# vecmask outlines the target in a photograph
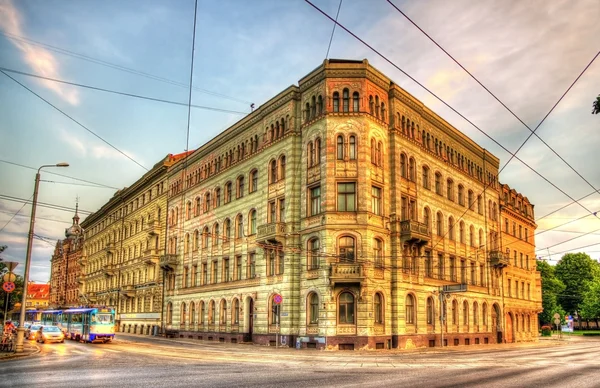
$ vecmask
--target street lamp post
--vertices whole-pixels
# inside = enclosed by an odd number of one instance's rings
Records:
[[[24,325],[26,311],[27,291],[29,279],[30,262],[34,231],[35,217],[39,184],[40,180],[40,169],[47,167],[68,167],[70,164],[62,162],[52,165],[42,165],[38,170],[35,179],[35,183],[33,197],[29,231],[28,236],[28,242],[25,261],[24,284],[24,288],[22,294],[21,308],[15,350],[18,353],[23,353],[24,335],[25,330]]]

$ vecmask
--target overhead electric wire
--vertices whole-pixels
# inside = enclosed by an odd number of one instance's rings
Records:
[[[44,207],[56,210],[66,211],[73,212],[77,211],[84,214],[91,214],[94,212],[87,211],[80,208],[78,209],[65,206],[47,203],[38,201],[36,206]],[[6,200],[21,203],[26,203],[28,204],[32,203],[31,199],[27,199],[6,195],[4,194],[0,194],[0,200]]]
[[[102,187],[109,188],[116,190],[120,190],[119,188],[91,181],[73,177],[67,175],[54,172],[47,170],[49,171],[45,171],[45,174],[50,174],[78,181],[83,182]],[[0,160],[0,162],[32,170],[37,171],[37,168],[5,160]]]
[[[590,210],[540,173],[510,151],[491,136],[480,128],[456,109],[454,108],[428,88],[406,72],[388,58],[355,34],[343,25],[334,19],[315,5],[309,0],[304,0],[307,3],[331,21],[340,27],[353,37],[364,45],[388,63],[406,76],[463,119],[492,141],[510,155],[514,158],[518,160],[525,166],[549,184],[576,203],[586,211],[595,216],[596,214]],[[567,91],[551,109],[549,115],[572,86],[572,84]],[[492,182],[485,184],[483,192],[484,193]],[[589,65],[580,73],[583,74],[589,67]],[[580,78],[581,74],[573,83],[573,84]],[[593,62],[597,56],[590,61]],[[468,208],[462,215],[466,214]]]
[[[538,256],[538,258],[550,257],[553,255],[560,255],[564,253],[569,253],[575,251],[598,245],[600,245],[600,242],[596,242],[598,243],[588,244],[590,245],[581,246],[576,248],[572,248],[567,250],[562,251],[549,254],[543,255]]]
[[[79,183],[69,182],[58,181],[44,180],[40,180],[40,182],[52,183],[57,184],[61,184],[79,186],[97,188],[101,188],[106,189],[107,187],[100,186],[92,184]],[[113,189],[111,188],[110,188],[111,190]]]
[[[25,85],[9,75],[3,70],[0,70],[3,74],[42,100],[68,118],[77,124],[91,134],[130,160],[145,170],[149,171],[147,168],[128,155],[112,144],[97,134],[65,112],[42,97],[26,86]]]
[[[573,240],[581,238],[585,236],[599,232],[600,232],[600,228],[598,229],[584,233],[580,235],[569,239],[543,248],[536,249],[536,252],[545,250],[561,245],[565,244],[565,243],[573,241]]]
[[[8,224],[10,224],[15,217],[20,213],[27,204],[27,202],[24,202],[23,204],[12,216],[3,226],[0,230],[0,233],[5,229]],[[29,202],[33,197],[33,193],[32,196],[29,198]]]
[[[50,218],[41,217],[36,215],[36,220],[42,220],[49,221],[66,224],[71,224],[71,222],[67,221],[58,220]],[[13,212],[9,212],[2,210],[0,210],[0,213],[7,214],[13,214]],[[28,215],[22,214],[16,214],[16,216],[21,217],[29,217]],[[1,229],[0,231],[1,233]]]
[[[164,103],[188,107],[188,104],[174,101],[157,98],[124,92],[103,88],[83,84],[67,81],[57,79],[20,71],[3,67],[0,67],[0,70],[22,75],[46,80],[89,89],[97,91],[105,92],[135,98]],[[245,115],[249,114],[246,112],[224,109],[199,105],[190,105],[195,108],[213,111]]]
[[[409,21],[462,69],[499,103],[514,117],[531,132],[502,168],[499,173],[506,167],[533,135],[534,135],[551,151],[596,192],[599,190],[585,178],[536,133],[537,130],[575,84],[591,65],[600,54],[600,50],[594,57],[572,83],[550,110],[533,130],[519,117],[502,101],[484,85],[456,59],[449,53],[435,40],[394,4],[391,0],[386,1]]]
[[[326,60],[329,56],[330,48],[332,44],[332,42],[337,24],[334,23],[332,31],[330,38],[326,55]],[[337,18],[338,19],[343,0],[340,0],[338,8],[335,19],[337,22]]]
[[[0,33],[11,39],[18,40],[54,51],[66,55],[108,67],[162,82],[181,87],[188,88],[189,85],[166,78],[116,64],[95,58],[58,47],[43,43],[32,39],[9,33],[0,31]],[[229,96],[221,93],[215,92],[200,88],[194,86],[194,90],[207,94],[237,102],[250,105],[252,104],[252,102]]]

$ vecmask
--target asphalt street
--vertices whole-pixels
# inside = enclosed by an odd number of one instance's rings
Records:
[[[68,341],[63,344],[39,344],[40,352],[28,357],[0,361],[0,387],[164,387],[362,387],[396,387],[402,385],[421,387],[470,387],[475,386],[498,387],[562,387],[566,386],[589,387],[600,387],[600,340],[572,340],[559,343],[544,341],[534,345],[473,346],[411,351],[331,352],[313,350],[277,349],[259,346],[208,342],[180,339],[176,340],[120,334],[112,344],[85,344]]]

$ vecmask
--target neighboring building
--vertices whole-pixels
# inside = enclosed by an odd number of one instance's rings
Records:
[[[64,230],[66,239],[57,241],[55,249],[51,259],[50,300],[50,308],[64,308],[80,306],[84,303],[80,298],[78,277],[80,276],[80,269],[79,262],[82,253],[84,233],[83,228],[79,225],[78,204],[77,204],[72,226]]]
[[[166,170],[181,156],[169,154],[132,185],[119,191],[98,211],[90,215],[82,222],[85,232],[84,252],[80,262],[83,272],[80,278],[82,296],[87,304],[115,307],[119,330],[135,333],[151,334],[160,327],[162,310],[163,276],[159,266],[159,255],[163,254],[167,199],[166,192]]]
[[[499,160],[364,61],[326,60],[322,65],[229,128],[169,169],[167,252],[159,262],[166,272],[164,322],[170,334],[207,340],[275,344],[277,332],[282,343],[344,349],[440,346],[442,339],[447,345],[495,343],[499,341],[535,339],[538,302],[509,299],[503,293],[503,271],[517,274],[501,254],[498,174]],[[531,295],[539,295],[539,277],[534,269],[518,271],[519,281],[531,284]],[[516,335],[507,335],[504,313],[517,313],[532,325],[513,325]],[[467,284],[467,292],[440,294],[441,286]],[[278,294],[284,298],[279,308],[274,299]],[[440,325],[440,311],[447,319]]]
[[[47,309],[49,305],[50,295],[50,284],[46,283],[39,283],[29,282],[27,288],[27,296],[26,309]]]
[[[536,225],[534,215],[534,207],[526,197],[512,189],[507,184],[501,185],[500,198],[502,248],[505,253],[504,258],[504,280],[505,322],[507,342],[529,340],[537,336],[537,313],[542,311],[541,276],[536,270],[536,261],[534,236]]]

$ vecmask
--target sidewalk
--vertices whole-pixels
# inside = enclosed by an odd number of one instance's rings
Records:
[[[36,354],[40,351],[39,347],[33,342],[25,341],[23,351],[22,353],[10,352],[0,352],[0,362],[9,359],[19,358],[28,356]]]

